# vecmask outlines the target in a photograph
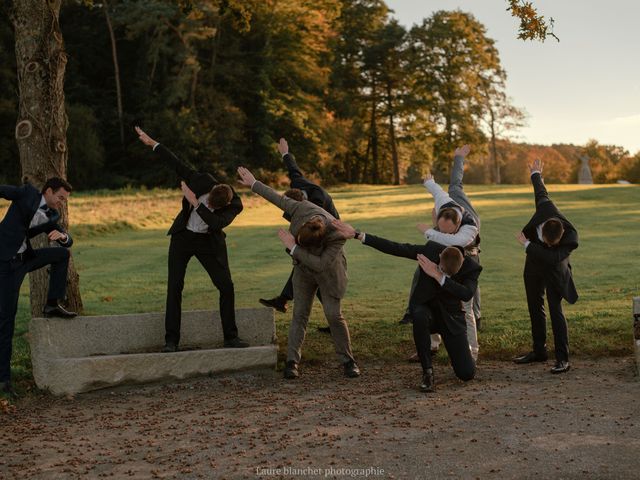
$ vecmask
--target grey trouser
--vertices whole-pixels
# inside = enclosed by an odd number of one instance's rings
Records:
[[[294,301],[293,316],[289,330],[287,352],[287,361],[293,361],[299,363],[301,359],[301,350],[305,335],[307,326],[318,285],[314,277],[294,265],[293,280]],[[322,304],[325,316],[329,324],[338,360],[342,363],[353,360],[348,326],[341,312],[341,299],[323,293],[322,298]]]

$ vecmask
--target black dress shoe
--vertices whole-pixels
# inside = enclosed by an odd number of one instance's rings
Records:
[[[423,372],[422,381],[420,385],[420,391],[426,393],[431,393],[435,392],[435,384],[433,371],[432,367]]]
[[[43,314],[48,317],[72,318],[77,316],[77,313],[73,312],[67,310],[59,304],[53,305],[46,304],[43,309]]]
[[[224,347],[227,348],[245,348],[249,347],[249,343],[248,342],[243,340],[239,337],[236,337],[228,340],[224,339]]]
[[[409,313],[405,313],[403,317],[399,322],[399,324],[409,324],[413,323],[413,319],[411,315]]]
[[[163,353],[177,352],[178,351],[178,347],[177,344],[168,342],[169,343],[166,343],[162,350]]]
[[[514,358],[514,363],[519,364],[526,364],[536,362],[543,362],[547,361],[548,357],[546,352],[542,353],[537,353],[532,351],[524,355]]]
[[[551,368],[550,372],[553,374],[557,374],[564,373],[570,370],[570,365],[568,361],[556,361],[555,365]]]
[[[359,377],[361,372],[360,371],[357,365],[354,360],[349,360],[343,364],[344,368],[344,373],[346,377],[350,378],[354,378]]]
[[[279,296],[271,299],[259,299],[259,302],[266,307],[273,308],[278,311],[283,313],[287,313],[287,300]]]
[[[295,379],[299,377],[298,366],[296,362],[294,361],[287,361],[285,367],[283,374],[283,375],[285,379]]]
[[[0,396],[8,397],[9,399],[14,400],[18,399],[19,397],[13,388],[10,381],[8,381],[0,383]]]
[[[317,330],[322,333],[332,334],[331,333],[330,327],[317,327]]]

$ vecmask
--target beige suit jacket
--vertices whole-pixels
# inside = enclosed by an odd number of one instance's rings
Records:
[[[252,186],[252,190],[291,216],[289,231],[295,238],[302,225],[315,216],[323,216],[327,225],[327,235],[323,247],[316,249],[309,249],[296,246],[292,255],[294,266],[305,274],[313,277],[318,285],[323,295],[330,295],[337,298],[343,298],[347,287],[347,266],[343,247],[346,241],[344,237],[336,231],[331,223],[334,217],[322,208],[306,200],[297,201],[280,194],[271,188],[258,181]]]

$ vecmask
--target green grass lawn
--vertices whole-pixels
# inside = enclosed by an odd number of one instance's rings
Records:
[[[628,355],[632,348],[632,297],[638,294],[640,267],[637,242],[640,237],[640,189],[636,186],[603,186],[549,185],[552,198],[580,233],[580,248],[572,254],[573,271],[580,298],[575,305],[563,304],[568,321],[571,353],[584,356]],[[180,197],[175,191],[159,190],[73,195],[70,210],[76,241],[73,252],[80,276],[86,315],[163,311],[164,307],[168,242],[166,231],[179,206]],[[533,213],[533,195],[531,186],[469,186],[467,190],[482,220],[482,262],[484,270],[481,276],[483,330],[480,334],[480,359],[507,359],[530,347],[531,336],[522,278],[524,252],[514,237]],[[363,361],[374,359],[401,361],[413,350],[411,328],[397,324],[406,305],[415,262],[382,254],[353,240],[346,243],[350,283],[343,307],[350,329],[356,358]],[[226,231],[238,308],[259,306],[257,298],[277,295],[291,270],[291,262],[276,236],[277,227],[287,225],[275,207],[247,193],[244,211]],[[332,193],[342,218],[364,230],[400,242],[424,243],[414,224],[428,220],[433,203],[422,186],[355,186],[334,189]],[[183,309],[217,309],[218,293],[195,258],[187,271]],[[24,384],[31,382],[29,351],[26,336],[28,325],[28,284],[26,280],[21,294],[14,346],[14,377]],[[326,324],[316,301],[304,349],[305,360],[333,358],[333,347],[329,336],[317,332],[315,327]],[[284,352],[290,314],[276,314],[280,351]]]

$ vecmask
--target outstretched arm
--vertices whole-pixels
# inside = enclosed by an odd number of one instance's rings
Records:
[[[300,202],[280,194],[271,188],[261,182],[256,180],[253,174],[249,170],[244,167],[239,167],[237,170],[240,177],[240,183],[250,188],[255,193],[261,196],[285,212],[292,216],[300,205]]]
[[[536,207],[540,206],[542,203],[546,202],[551,201],[543,181],[542,176],[543,163],[539,158],[530,163],[529,168],[531,179],[534,189],[535,203]]]
[[[447,192],[444,191],[440,185],[436,183],[431,173],[428,173],[423,183],[424,186],[434,199],[436,214],[439,213],[441,207],[445,204],[453,201]]]
[[[148,146],[152,147],[153,151],[164,161],[174,168],[179,177],[185,180],[189,180],[196,172],[193,168],[189,167],[186,163],[182,162],[175,154],[145,133],[140,127],[136,126],[135,130],[138,135],[141,142]]]
[[[440,232],[434,229],[429,229],[424,232],[425,239],[428,241],[434,241],[446,246],[457,246],[466,247],[474,242],[478,234],[478,228],[473,225],[463,225],[456,233],[451,234]]]

